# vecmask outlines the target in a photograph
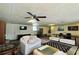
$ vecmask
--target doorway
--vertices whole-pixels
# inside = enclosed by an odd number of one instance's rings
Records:
[[[39,28],[39,29],[37,33],[37,37],[42,37],[43,35],[43,28]]]

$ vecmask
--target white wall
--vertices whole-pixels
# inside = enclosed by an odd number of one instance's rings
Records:
[[[16,24],[7,23],[6,26],[6,39],[12,40],[17,39],[17,35],[20,34],[33,34],[32,26],[30,25],[28,25]],[[19,27],[22,26],[27,26],[27,30],[20,30]]]
[[[17,35],[22,34],[34,34],[34,32],[32,28],[32,25],[28,25],[18,24],[6,23],[6,39],[10,40],[14,40],[17,39]],[[48,34],[48,32],[49,28],[47,27],[42,27],[44,26],[40,27],[43,28],[43,34]],[[20,30],[19,27],[22,26],[27,26],[27,30]]]

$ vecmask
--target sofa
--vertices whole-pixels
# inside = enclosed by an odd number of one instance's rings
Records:
[[[41,46],[41,39],[36,37],[37,36],[23,36],[20,40],[21,49],[21,53],[25,55],[26,55],[30,54],[33,50]]]

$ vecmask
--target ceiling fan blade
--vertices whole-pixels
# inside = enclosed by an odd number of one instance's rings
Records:
[[[34,18],[38,21],[41,21],[37,18]]]
[[[28,14],[32,16],[32,17],[38,21],[41,21],[37,18],[46,18],[46,16],[38,16],[31,14],[33,13],[27,12]],[[32,18],[30,17],[24,17],[27,19],[28,18]]]
[[[27,12],[29,15],[34,16],[32,13],[28,12]]]
[[[46,16],[37,16],[37,18],[46,18]]]

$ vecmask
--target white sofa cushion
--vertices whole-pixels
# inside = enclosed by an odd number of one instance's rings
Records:
[[[21,42],[22,42],[30,44],[36,41],[37,37],[35,36],[24,36],[21,38]]]
[[[37,39],[37,37],[35,36],[30,36],[27,42],[29,44],[30,44],[34,43]]]
[[[60,39],[60,42],[67,43],[68,44],[75,45],[75,40],[67,39]]]
[[[29,41],[30,36],[23,36],[20,40],[20,42],[27,43],[28,39]]]
[[[50,37],[50,40],[59,41],[60,38],[54,37]]]

